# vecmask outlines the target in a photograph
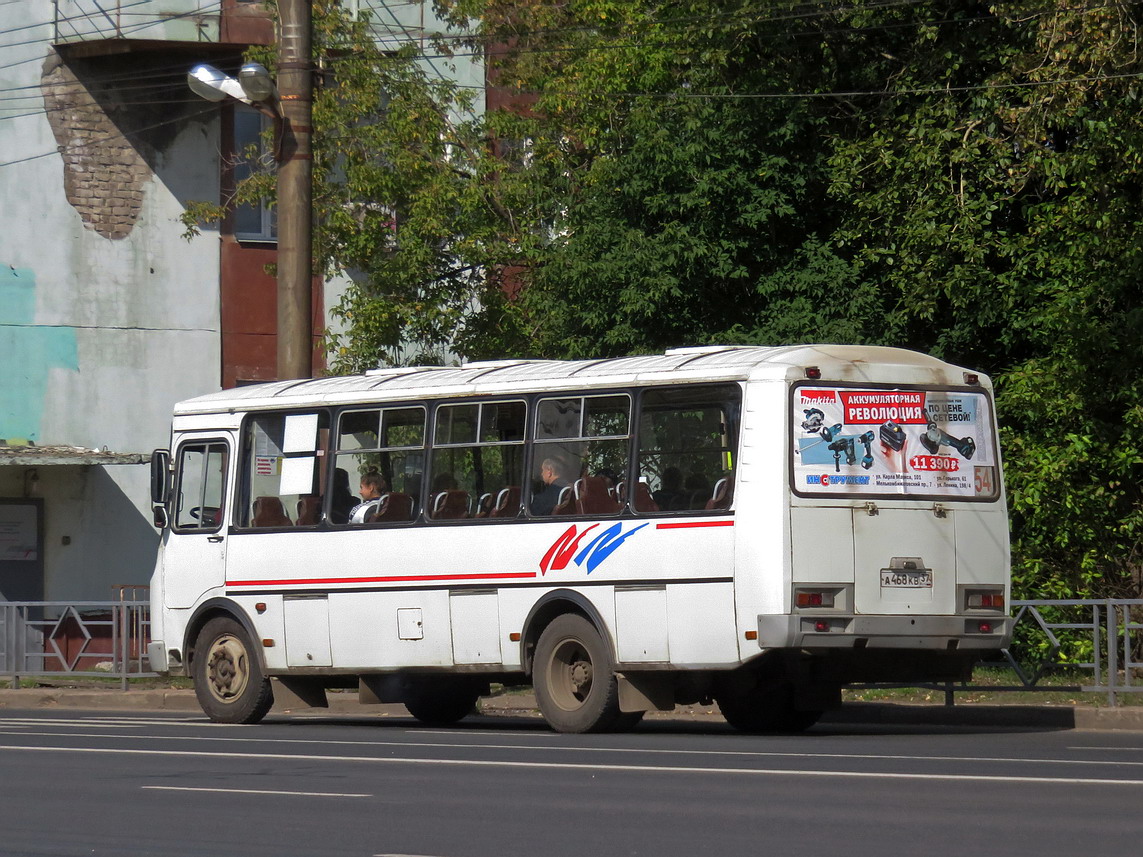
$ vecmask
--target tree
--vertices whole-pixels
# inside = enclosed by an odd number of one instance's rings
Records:
[[[817,42],[817,31],[779,4],[766,11],[750,0],[655,2],[648,0],[586,0],[558,4],[474,0],[449,4],[452,13],[478,16],[482,25],[476,46],[491,49],[497,82],[528,97],[527,109],[492,114],[488,121],[499,138],[527,141],[534,205],[519,260],[524,287],[518,304],[529,330],[528,353],[552,356],[614,355],[703,342],[763,342],[801,338],[810,330],[848,341],[868,341],[880,331],[885,312],[880,293],[854,281],[847,259],[828,243],[846,206],[828,197],[829,137],[850,120],[827,100],[766,98],[757,94],[830,90],[843,73]]]
[[[379,352],[411,340],[430,352],[446,343],[464,356],[606,356],[711,342],[778,344],[827,340],[908,346],[990,372],[997,380],[1019,592],[1030,595],[1143,595],[1140,558],[1143,397],[1140,368],[1143,178],[1138,4],[1079,5],[1069,0],[939,0],[830,6],[772,0],[435,0],[438,9],[456,23],[476,22],[472,39],[442,39],[441,53],[470,50],[488,57],[494,81],[515,99],[479,120],[464,119],[462,92],[424,76],[411,52],[388,58],[325,2],[318,42],[334,73],[318,95],[320,257],[329,270],[354,271],[338,369],[374,365]]]
[[[484,341],[483,324],[495,329],[510,323],[511,312],[493,274],[501,268],[499,255],[513,226],[487,179],[486,137],[474,108],[475,93],[423,64],[411,43],[392,53],[381,49],[367,15],[353,20],[336,0],[319,0],[313,4],[313,53],[317,70],[313,109],[314,265],[328,277],[345,276],[350,282],[333,314],[343,323],[343,329],[328,336],[332,372],[358,371],[386,362],[439,362],[456,343]],[[233,203],[276,202],[274,165],[266,165],[237,187]],[[184,219],[189,226],[225,215],[225,207],[201,203],[190,207]],[[272,47],[252,51],[250,57],[273,69],[277,55]]]
[[[859,276],[900,294],[898,312],[917,346],[995,373],[1006,450],[1017,586],[1027,597],[1143,596],[1140,575],[1140,368],[1140,280],[1143,251],[1137,242],[1143,214],[1143,124],[1139,116],[1137,4],[1086,6],[1043,0],[1008,4],[951,4],[942,24],[917,29],[911,43],[897,45],[889,75],[892,95],[870,108],[865,132],[838,143],[833,159],[834,195],[852,200],[853,211],[836,238],[851,249]]]
[[[482,19],[479,47],[496,46],[498,81],[532,98],[527,109],[488,117],[503,138],[526,140],[535,192],[518,258],[529,353],[554,356],[618,354],[707,341],[778,343],[827,339],[909,346],[994,374],[1007,457],[1018,586],[1025,595],[1141,595],[1140,574],[1140,278],[1141,141],[1137,4],[1083,5],[1054,0],[991,4],[961,0],[824,7],[810,4],[620,0],[453,0],[448,11]]]

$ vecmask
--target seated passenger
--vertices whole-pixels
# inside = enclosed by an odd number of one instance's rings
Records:
[[[669,466],[663,470],[660,487],[651,494],[652,498],[660,510],[677,510],[686,508],[689,500],[689,493],[683,490],[683,474],[677,467]]]
[[[342,468],[336,468],[334,472],[330,517],[332,523],[339,524],[348,523],[353,509],[359,503],[358,498],[351,493],[349,472]]]
[[[534,494],[531,500],[530,510],[533,515],[542,516],[552,515],[564,489],[570,486],[567,480],[563,475],[561,463],[556,458],[547,458],[542,461],[540,472],[540,479],[543,483],[543,488]]]
[[[376,511],[381,495],[388,491],[388,486],[383,476],[376,472],[368,472],[361,477],[360,486],[361,501],[350,511],[349,523],[366,523]]]

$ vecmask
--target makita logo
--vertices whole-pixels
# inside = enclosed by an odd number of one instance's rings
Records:
[[[823,474],[819,475],[806,475],[806,484],[813,485],[829,486],[832,485],[868,485],[870,478],[868,475],[848,475]]]

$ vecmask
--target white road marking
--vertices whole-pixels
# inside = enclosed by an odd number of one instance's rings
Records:
[[[531,731],[525,732],[481,730],[468,731],[455,729],[449,730],[409,729],[409,732],[418,735],[448,735],[456,737],[460,734],[479,736],[497,736],[518,737],[525,733],[528,737],[555,738],[561,737],[558,733],[542,731]]]
[[[242,759],[311,762],[341,762],[365,764],[403,764],[414,765],[589,771],[604,773],[612,772],[703,774],[864,779],[926,780],[936,781],[1080,785],[1143,786],[1143,780],[1123,780],[1088,778],[1038,777],[999,775],[935,774],[920,773],[837,771],[640,765],[623,765],[495,760],[423,759],[404,757],[372,757],[261,753],[236,753],[170,750],[96,748],[74,748],[39,746],[0,745],[0,750],[32,752],[179,757],[236,760]]]
[[[195,736],[125,735],[121,737],[141,740],[256,744],[315,745],[410,748],[540,751],[544,752],[625,753],[678,756],[698,755],[707,757],[768,758],[905,761],[948,761],[1126,767],[1143,767],[1143,761],[1063,759],[1018,757],[976,757],[888,754],[799,753],[767,751],[689,750],[556,746],[532,746],[524,744],[490,744],[427,742],[402,742],[263,738]],[[0,726],[0,733],[24,736],[104,738],[109,736],[96,733],[6,731]]]
[[[243,789],[229,788],[183,787],[151,785],[140,786],[145,790],[157,790],[187,792],[205,792],[235,794],[272,795],[319,797],[357,798],[373,797],[371,794],[349,793],[330,793],[295,791]]]
[[[107,722],[99,722],[95,721],[46,718],[35,719],[31,718],[0,718],[0,725],[7,726],[84,726],[103,729],[119,729],[140,728],[147,724],[140,722],[135,723]]]

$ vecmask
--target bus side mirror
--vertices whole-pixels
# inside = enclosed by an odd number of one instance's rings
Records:
[[[161,530],[169,524],[166,509],[169,494],[170,478],[170,452],[165,449],[158,449],[153,451],[151,458],[150,489],[154,525]]]

